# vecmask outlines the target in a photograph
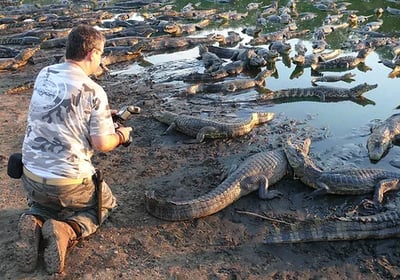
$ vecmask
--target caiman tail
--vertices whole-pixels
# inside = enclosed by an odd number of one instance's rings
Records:
[[[331,221],[318,221],[306,222],[292,225],[284,229],[276,228],[270,231],[264,241],[265,244],[292,243],[308,242],[329,241],[362,240],[360,239],[380,239],[400,236],[400,213],[393,210],[369,216],[361,216],[350,218],[344,217]]]
[[[145,192],[145,203],[147,211],[154,216],[163,220],[176,221],[186,220],[204,217],[215,213],[223,209],[235,201],[240,198],[240,187],[238,182],[236,186],[229,189],[221,190],[220,188],[196,199],[185,201],[175,201],[165,200],[155,197],[154,191]]]
[[[223,209],[242,197],[256,190],[259,190],[259,196],[264,199],[272,199],[280,194],[275,190],[269,191],[268,188],[283,178],[287,172],[287,161],[285,155],[282,150],[274,150],[276,151],[261,152],[252,156],[247,159],[215,189],[201,197],[189,200],[179,201],[166,200],[156,197],[154,191],[149,191],[145,193],[145,203],[147,211],[155,217],[165,220],[174,221],[194,219],[210,215],[215,213]]]

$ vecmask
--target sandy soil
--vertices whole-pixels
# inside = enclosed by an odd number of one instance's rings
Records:
[[[167,127],[152,118],[152,113],[162,108],[170,110],[207,114],[212,117],[234,116],[238,109],[233,106],[192,105],[185,96],[169,99],[165,98],[181,91],[178,83],[155,83],[151,86],[141,77],[133,75],[121,75],[100,78],[99,83],[104,86],[110,97],[110,102],[114,108],[134,103],[142,108],[142,112],[127,123],[134,127],[134,141],[129,148],[122,147],[108,154],[97,153],[93,160],[97,166],[103,168],[108,182],[119,201],[119,206],[97,233],[81,242],[70,254],[63,275],[48,276],[41,261],[34,273],[28,274],[19,272],[16,267],[17,260],[14,254],[13,246],[17,236],[17,221],[26,204],[20,181],[9,178],[6,173],[8,156],[20,150],[26,124],[26,117],[31,91],[10,95],[1,93],[0,168],[0,278],[5,279],[398,279],[400,275],[400,246],[397,239],[352,241],[346,242],[325,242],[267,246],[261,242],[271,226],[280,226],[280,221],[293,221],[329,215],[342,215],[361,201],[362,197],[353,198],[329,196],[309,200],[305,197],[311,190],[289,176],[271,188],[280,190],[283,194],[282,198],[269,201],[260,200],[255,193],[242,198],[225,209],[214,215],[195,220],[182,222],[166,222],[153,217],[146,212],[143,200],[143,193],[149,189],[156,189],[167,197],[182,198],[196,197],[209,191],[221,182],[232,164],[237,164],[254,153],[279,147],[280,140],[286,133],[311,134],[317,139],[320,133],[302,122],[278,116],[268,124],[257,127],[248,135],[235,139],[207,141],[201,144],[182,144],[189,137],[174,132],[168,135],[161,135]],[[1,79],[0,92],[29,80],[33,80],[39,69],[49,62],[44,59],[16,71],[0,73]],[[258,214],[270,219],[265,219],[241,212]]]

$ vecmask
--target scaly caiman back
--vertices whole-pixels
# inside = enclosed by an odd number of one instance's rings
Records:
[[[284,243],[314,242],[319,241],[359,240],[362,239],[380,239],[400,236],[400,213],[397,206],[390,210],[370,216],[339,217],[334,220],[319,221],[315,220],[308,222],[304,222],[292,225],[288,228],[276,228],[269,231],[264,241],[265,244]]]
[[[198,218],[213,214],[223,209],[237,200],[241,197],[259,189],[259,196],[264,199],[271,199],[281,194],[276,191],[269,191],[268,187],[282,179],[287,172],[287,161],[283,150],[273,150],[275,151],[261,152],[250,157],[244,162],[216,188],[212,191],[198,198],[189,200],[179,201],[164,200],[156,197],[154,191],[149,191],[145,193],[145,203],[147,211],[154,216],[160,219],[174,221]]]

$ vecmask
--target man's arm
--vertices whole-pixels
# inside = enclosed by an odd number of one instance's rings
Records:
[[[116,130],[119,130],[121,132],[123,136],[123,140],[122,141],[121,136],[118,135],[118,133],[100,136],[91,136],[91,142],[95,149],[96,149],[103,152],[107,152],[112,150],[122,144],[129,139],[129,135],[132,129],[131,127],[120,127]]]

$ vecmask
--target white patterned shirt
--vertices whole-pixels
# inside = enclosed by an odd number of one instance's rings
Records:
[[[90,159],[94,152],[90,140],[90,136],[101,136],[115,133],[115,128],[112,119],[107,96],[103,88],[88,77],[79,66],[69,62],[43,67],[36,79],[29,109],[28,122],[23,147],[23,163],[25,167],[36,175],[47,178],[81,178],[90,177],[95,171]]]

